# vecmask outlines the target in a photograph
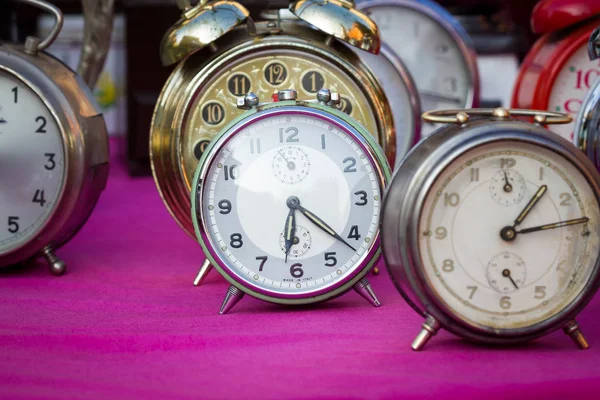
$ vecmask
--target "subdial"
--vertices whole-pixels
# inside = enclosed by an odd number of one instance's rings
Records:
[[[494,256],[487,266],[486,276],[489,283],[494,289],[500,293],[511,293],[516,291],[524,285],[526,278],[526,267],[524,261],[516,254],[508,252],[503,252],[495,256]]]
[[[499,204],[505,206],[511,206],[520,203],[524,197],[526,184],[521,174],[514,170],[510,169],[502,169],[492,177],[489,188],[492,198]]]
[[[289,257],[294,258],[298,258],[304,255],[311,248],[312,242],[311,234],[307,229],[300,225],[297,225],[293,239],[292,246],[289,253]],[[285,241],[284,232],[282,231],[280,235],[280,248],[285,255]]]
[[[310,159],[304,150],[297,146],[286,146],[278,149],[273,157],[271,165],[274,176],[279,179],[282,183],[291,185],[296,184],[304,180],[309,174],[311,166]]]

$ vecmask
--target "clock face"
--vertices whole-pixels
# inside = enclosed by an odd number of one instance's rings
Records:
[[[365,267],[373,256],[378,237],[382,179],[376,162],[347,128],[319,112],[288,108],[284,110],[267,112],[236,129],[235,133],[224,145],[219,147],[206,170],[198,195],[202,196],[203,228],[209,245],[223,270],[247,287],[277,297],[309,296],[336,288],[349,280]]]
[[[595,268],[600,244],[600,209],[594,193],[582,173],[566,159],[554,152],[535,145],[511,141],[499,141],[472,149],[454,160],[435,181],[424,204],[419,223],[419,251],[426,279],[436,296],[458,318],[473,326],[509,330],[529,327],[553,317],[569,306],[582,291]],[[535,202],[527,214],[527,206],[531,201]]]
[[[221,71],[197,92],[189,108],[189,113],[184,124],[182,136],[183,173],[189,188],[199,159],[210,140],[230,121],[242,113],[236,106],[236,99],[252,91],[265,101],[270,101],[273,93],[283,89],[293,89],[297,91],[299,100],[314,100],[318,91],[324,88],[340,94],[341,100],[338,108],[353,117],[370,132],[378,132],[378,125],[369,101],[364,91],[351,76],[331,63],[310,53],[293,50],[270,50],[251,54],[234,61]]]
[[[366,10],[368,14],[377,24],[380,29],[384,42],[390,46],[406,65],[416,84],[420,98],[422,110],[451,109],[467,107],[471,107],[473,79],[469,71],[468,64],[454,36],[441,24],[429,16],[415,9],[399,5],[383,5],[370,7],[366,5]],[[430,123],[422,123],[422,135],[426,135],[432,132],[437,127]]]
[[[0,193],[0,254],[6,253],[22,246],[31,240],[38,231],[44,226],[61,196],[65,174],[65,159],[64,146],[59,128],[52,114],[35,92],[20,80],[4,72],[0,72],[0,185],[3,189]]]
[[[595,81],[600,75],[600,60],[590,61],[587,50],[587,41],[569,58],[557,76],[553,84],[548,101],[548,110],[562,112],[571,114],[575,121],[579,111],[582,107],[584,98]],[[567,124],[549,125],[549,129],[572,142],[574,137],[574,130],[575,122]]]

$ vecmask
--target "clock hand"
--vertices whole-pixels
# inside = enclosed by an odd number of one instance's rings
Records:
[[[284,229],[285,249],[285,263],[287,263],[288,255],[291,248],[293,244],[294,237],[296,229],[295,214],[295,209],[290,207],[290,210],[287,217]]]
[[[511,192],[512,190],[512,186],[509,182],[507,172],[506,170],[503,170],[504,176],[505,184],[503,188],[505,192]]]
[[[287,164],[288,169],[293,170],[295,167],[295,163],[291,161],[289,161],[281,151],[280,149],[278,152],[282,157]]]
[[[500,230],[500,234],[501,238],[506,241],[512,241],[516,238],[517,234],[516,227],[523,221],[533,208],[536,205],[547,190],[547,185],[542,185],[537,191],[524,208],[515,220],[513,226],[506,226]]]
[[[320,218],[311,212],[300,205],[299,199],[295,196],[291,196],[287,201],[288,207],[297,209],[299,211],[308,219],[320,229],[331,236],[340,241],[350,248],[354,251],[357,250],[349,244],[340,236],[327,224]]]
[[[504,269],[502,272],[502,276],[505,277],[507,277],[509,279],[516,289],[519,289],[516,283],[513,279],[511,275],[511,273],[509,269]]]
[[[587,216],[580,218],[552,223],[529,228],[523,229],[515,232],[518,234],[522,234],[552,229],[579,224],[586,223],[590,220]]]

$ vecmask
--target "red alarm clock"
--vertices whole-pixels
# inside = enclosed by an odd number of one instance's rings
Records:
[[[600,75],[600,60],[590,61],[587,49],[588,40],[592,31],[600,25],[600,0],[543,0],[538,2],[532,14],[531,24],[534,32],[542,35],[529,52],[521,66],[512,97],[512,108],[549,110],[569,113],[575,118],[582,105],[583,99],[594,82]],[[574,123],[549,126],[549,129],[573,142]]]

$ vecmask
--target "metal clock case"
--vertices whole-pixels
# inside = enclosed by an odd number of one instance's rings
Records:
[[[589,346],[574,318],[590,300],[600,284],[600,178],[589,160],[571,144],[538,125],[512,119],[510,115],[534,117],[538,124],[567,123],[572,119],[564,114],[528,110],[483,109],[479,110],[454,110],[426,113],[423,117],[436,122],[457,123],[442,128],[415,147],[396,171],[384,198],[382,225],[382,245],[388,270],[395,285],[407,302],[427,321],[411,346],[418,351],[442,327],[455,334],[471,340],[493,344],[507,344],[534,339],[561,328],[582,348]]]
[[[397,136],[403,139],[402,148],[408,149],[414,140],[415,132],[395,131],[392,111],[381,85],[357,53],[377,52],[380,47],[378,32],[373,22],[344,2],[315,0],[295,3],[289,7],[303,21],[278,18],[255,23],[242,5],[232,2],[213,2],[199,5],[193,8],[184,7],[184,16],[165,36],[161,50],[163,64],[179,63],[166,84],[156,105],[150,136],[151,165],[157,186],[166,205],[174,218],[187,234],[193,237],[193,226],[189,216],[191,183],[197,163],[209,142],[228,122],[239,115],[240,111],[234,106],[236,98],[252,91],[263,98],[282,88],[297,88],[299,99],[313,99],[317,91],[325,86],[341,94],[341,101],[338,106],[376,135],[391,163],[396,159]],[[398,96],[398,104],[412,97],[411,104],[417,104],[412,95]],[[395,87],[394,91],[411,90],[410,82],[406,81],[404,87]],[[357,48],[355,53],[346,44]],[[215,25],[215,29],[203,29]],[[419,128],[415,122],[413,129]]]
[[[203,269],[213,265],[231,284],[219,314],[227,313],[246,293],[268,302],[291,305],[316,303],[332,299],[353,288],[374,306],[380,305],[365,276],[379,258],[379,218],[383,189],[391,173],[380,147],[366,130],[350,117],[334,108],[340,100],[338,95],[322,88],[317,95],[318,102],[298,101],[294,90],[285,90],[277,93],[278,102],[259,105],[257,96],[251,93],[238,100],[238,107],[250,110],[232,121],[208,146],[197,168],[192,191],[192,216],[196,235],[207,257]]]
[[[59,61],[43,52],[59,34],[63,16],[57,8],[44,2],[27,1],[55,15],[57,22],[49,37],[42,41],[33,37],[28,37],[25,45],[0,44],[0,159],[4,165],[0,169],[0,267],[17,264],[41,256],[45,257],[56,276],[65,273],[66,264],[55,256],[54,251],[68,241],[83,225],[91,213],[106,183],[108,174],[108,141],[105,123],[91,92],[81,78]]]
[[[454,16],[437,3],[427,0],[364,0],[357,3],[357,8],[363,11],[376,22],[381,32],[383,41],[397,54],[407,67],[415,82],[419,93],[421,106],[424,111],[445,108],[476,107],[479,102],[479,77],[476,52],[469,36]],[[424,136],[430,133],[436,128],[433,124],[424,123],[421,131]]]

